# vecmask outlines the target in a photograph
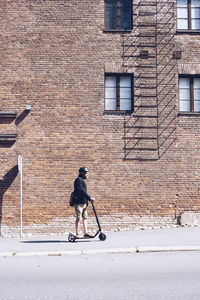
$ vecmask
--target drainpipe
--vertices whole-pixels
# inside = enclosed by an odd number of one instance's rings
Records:
[[[21,238],[23,233],[22,226],[22,157],[20,154],[18,157],[18,167],[20,175],[20,236]]]

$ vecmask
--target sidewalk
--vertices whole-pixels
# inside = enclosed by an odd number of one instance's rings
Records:
[[[85,255],[92,254],[115,253],[133,253],[177,251],[200,251],[200,227],[181,227],[177,228],[156,229],[114,232],[106,232],[107,237],[106,241],[100,241],[98,236],[94,239],[79,240],[74,242],[68,242],[68,235],[64,236],[63,235],[49,236],[39,236],[16,238],[4,238],[0,237],[0,257],[17,256],[36,256],[71,255]]]

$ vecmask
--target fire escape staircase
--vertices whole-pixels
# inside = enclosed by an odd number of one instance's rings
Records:
[[[122,55],[123,61],[123,68],[129,72],[133,72],[134,76],[134,113],[130,116],[125,116],[124,121],[124,160],[159,160],[175,141],[175,123],[176,119],[175,112],[175,83],[176,67],[173,59],[174,43],[174,3],[170,1],[154,1],[139,1],[134,8],[134,28],[131,34],[127,33],[122,35],[122,43],[123,51]]]

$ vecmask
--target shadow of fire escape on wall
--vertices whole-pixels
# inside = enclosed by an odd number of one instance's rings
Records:
[[[169,150],[176,140],[176,108],[175,103],[176,95],[175,90],[176,86],[175,82],[176,76],[176,64],[173,59],[174,43],[174,2],[165,0],[156,0],[152,1],[140,1],[135,6],[134,10],[135,14],[134,23],[134,29],[131,34],[127,33],[122,34],[122,50],[123,68],[128,72],[134,73],[134,113],[130,116],[124,116],[124,149],[124,160],[133,160],[148,161],[158,160]]]
[[[6,173],[0,180],[0,236],[2,233],[2,211],[3,201],[3,197],[5,193],[12,184],[16,177],[17,177],[18,171],[18,165],[16,165]]]

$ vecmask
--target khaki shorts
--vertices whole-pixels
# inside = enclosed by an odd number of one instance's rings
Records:
[[[88,214],[87,213],[87,204],[76,204],[75,206],[76,220],[80,220],[79,221],[83,218],[83,219],[87,219]]]

